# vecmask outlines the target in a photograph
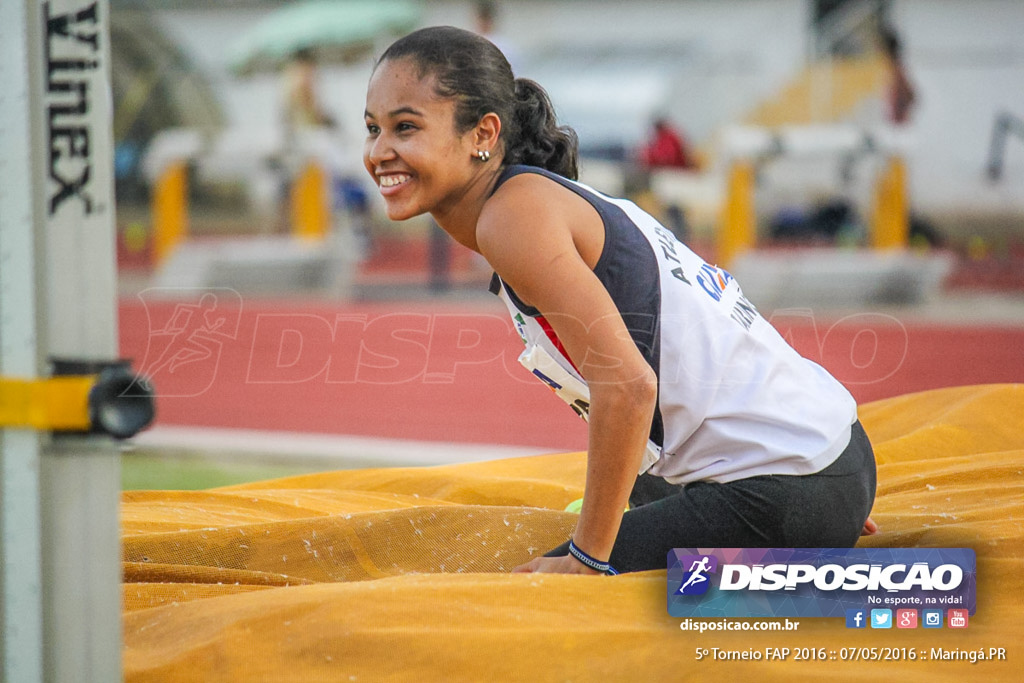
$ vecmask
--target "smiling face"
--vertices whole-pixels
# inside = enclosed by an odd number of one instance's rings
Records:
[[[422,76],[414,61],[403,58],[381,62],[372,76],[368,88],[365,118],[368,133],[364,149],[364,165],[377,184],[386,204],[388,218],[402,220],[424,213],[444,214],[456,206],[483,169],[475,158],[477,137],[474,128],[459,134],[454,123],[455,100],[437,96],[433,75]]]

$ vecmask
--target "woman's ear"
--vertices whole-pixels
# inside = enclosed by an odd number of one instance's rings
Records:
[[[486,150],[492,153],[496,153],[501,130],[501,121],[497,113],[489,112],[482,117],[478,123],[474,131],[474,145],[476,149],[482,150]]]

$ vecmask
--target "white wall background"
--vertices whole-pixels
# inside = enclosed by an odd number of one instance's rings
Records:
[[[911,178],[913,195],[918,202],[934,209],[953,209],[965,205],[994,210],[1021,210],[1024,206],[1024,139],[1010,140],[1005,177],[999,185],[991,185],[983,179],[994,118],[1001,110],[1024,118],[1024,3],[1017,0],[898,0],[894,7],[894,22],[900,27],[905,43],[906,61],[919,93],[919,107],[915,117]]]
[[[668,113],[697,143],[708,139],[718,127],[741,116],[799,72],[804,63],[811,4],[804,0],[575,0],[514,0],[498,4],[500,37],[517,48],[519,72],[546,85],[562,117],[577,128],[585,142],[617,138],[629,144],[638,141],[653,113]],[[1024,117],[1024,2],[1017,0],[894,0],[892,17],[905,42],[906,61],[920,96],[909,156],[914,206],[926,212],[967,208],[1024,213],[1024,140],[1011,140],[1004,180],[994,187],[982,177],[995,114],[1005,110]],[[231,122],[257,131],[277,125],[279,84],[273,75],[237,81],[226,70],[227,47],[249,22],[259,19],[267,10],[218,9],[160,10],[155,18],[207,74]],[[321,69],[321,91],[326,107],[336,113],[349,139],[354,164],[358,166],[365,87],[370,68],[370,61],[353,67]],[[473,28],[473,3],[466,1],[439,0],[424,3],[424,25],[444,24]]]
[[[743,113],[759,100],[773,92],[800,66],[803,56],[807,4],[799,0],[645,1],[544,2],[521,0],[501,4],[500,34],[520,55],[518,72],[543,82],[568,122],[604,136],[614,135],[633,142],[643,134],[652,111],[667,112],[697,140],[707,137],[719,124]],[[227,46],[246,26],[262,17],[268,10],[170,9],[157,12],[158,22],[207,73],[232,122],[272,126],[278,117],[278,82],[272,75],[237,81],[226,70]],[[321,69],[322,95],[328,107],[340,113],[340,121],[361,129],[362,101],[370,63],[345,69]],[[472,2],[425,2],[423,25],[441,24],[473,28]]]

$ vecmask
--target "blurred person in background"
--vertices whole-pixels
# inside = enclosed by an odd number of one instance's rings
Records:
[[[291,229],[291,191],[293,184],[298,177],[306,160],[305,150],[301,149],[302,129],[326,127],[333,128],[336,122],[320,105],[317,90],[317,63],[312,49],[299,49],[293,53],[283,67],[281,75],[280,118],[283,134],[282,138],[283,146],[279,160],[278,233],[288,233]]]
[[[756,310],[728,272],[707,263],[631,202],[608,197],[578,183],[578,145],[574,130],[558,124],[551,101],[539,83],[516,77],[495,45],[476,34],[451,27],[429,27],[392,43],[375,66],[366,92],[364,166],[377,185],[391,220],[405,220],[428,212],[454,240],[485,257],[494,270],[491,290],[503,300],[526,347],[519,360],[588,422],[586,479],[579,519],[570,540],[515,571],[589,574],[665,569],[667,552],[674,547],[852,547],[860,535],[877,529],[868,517],[875,495],[875,461],[852,395],[822,367],[800,356]]]
[[[283,75],[284,101],[283,115],[286,131],[293,134],[298,129],[305,126],[314,127],[336,127],[336,120],[321,107],[317,92],[317,64],[313,51],[309,49],[301,49],[296,51],[285,66]]]
[[[683,134],[665,117],[659,117],[653,120],[650,137],[638,152],[638,160],[645,168],[667,168],[696,169],[697,165],[690,151]]]
[[[887,121],[891,125],[905,129],[911,126],[913,113],[917,105],[918,98],[908,73],[903,54],[903,43],[897,31],[890,26],[884,26],[880,29],[879,40],[889,73],[885,102]],[[911,211],[908,217],[910,243],[919,246],[937,248],[944,246],[944,240],[942,236],[931,222],[918,213]]]
[[[312,49],[300,49],[295,52],[285,67],[282,75],[283,89],[282,116],[284,131],[284,153],[281,199],[281,222],[287,224],[290,217],[289,202],[291,185],[300,172],[308,150],[302,150],[301,133],[303,129],[327,128],[334,132],[336,139],[340,131],[337,121],[322,105],[318,94],[317,61]],[[365,257],[372,250],[370,211],[368,195],[361,182],[349,174],[331,173],[330,186],[332,208],[336,212],[344,212],[351,218],[357,259]],[[279,231],[288,231],[286,224]]]
[[[515,43],[497,29],[497,3],[491,0],[478,0],[475,5],[475,32],[486,38],[501,50],[512,68],[514,74],[519,74],[522,66],[521,52]]]
[[[886,100],[888,120],[892,123],[898,125],[907,124],[910,120],[911,112],[916,102],[916,94],[907,72],[903,59],[902,43],[896,31],[890,27],[882,27],[880,34],[880,38],[882,50],[889,72],[889,82]]]
[[[651,188],[651,172],[658,169],[674,169],[696,171],[698,167],[684,135],[666,116],[658,116],[653,120],[649,137],[634,153],[634,167],[628,175],[628,196],[650,213],[662,216],[666,224],[677,238],[686,240],[688,233],[685,212],[678,204],[672,203],[664,205]]]

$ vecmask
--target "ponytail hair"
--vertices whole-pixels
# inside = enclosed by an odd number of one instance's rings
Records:
[[[558,126],[553,106],[547,94],[539,84],[529,79],[515,79],[507,59],[493,43],[475,33],[448,26],[422,28],[394,42],[378,60],[377,65],[386,60],[410,59],[417,65],[421,78],[432,75],[436,78],[436,95],[455,100],[455,131],[461,134],[474,127],[486,113],[496,113],[502,124],[500,138],[504,145],[504,163],[535,165],[575,181],[578,176],[578,140],[575,132],[567,126]]]
[[[578,136],[571,127],[558,125],[553,106],[545,90],[533,80],[520,78],[515,80],[515,103],[513,113],[512,138],[506,142],[506,163],[538,166],[573,180],[578,179]]]

